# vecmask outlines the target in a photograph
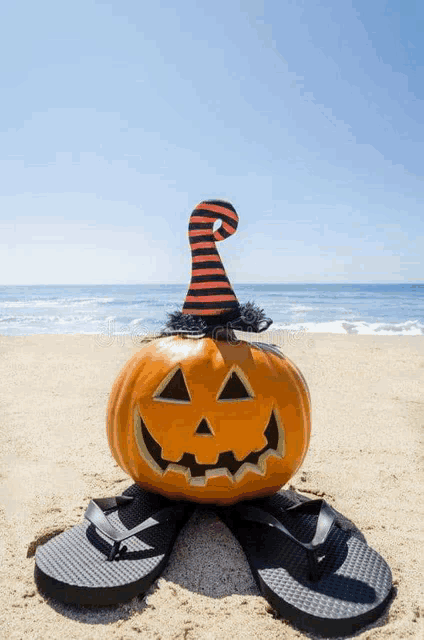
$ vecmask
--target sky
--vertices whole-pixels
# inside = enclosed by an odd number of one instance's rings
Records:
[[[188,283],[192,265],[186,229],[191,211],[203,199],[226,199],[234,205],[240,217],[237,233],[216,245],[232,283],[341,282],[424,282],[424,2],[409,0],[154,0],[75,0],[68,2],[24,0],[2,6],[0,33],[0,284],[51,284]]]

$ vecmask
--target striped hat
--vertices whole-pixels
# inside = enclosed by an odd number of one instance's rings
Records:
[[[260,332],[266,330],[272,322],[258,306],[251,302],[240,305],[230,283],[216,247],[216,242],[226,239],[236,231],[239,218],[234,208],[230,203],[220,200],[207,200],[198,204],[191,214],[189,224],[189,239],[192,257],[192,272],[190,285],[181,311],[170,313],[162,334],[177,333],[189,335],[219,335],[215,332],[222,329]],[[213,227],[216,220],[222,221],[220,227],[214,231]]]
[[[238,216],[234,208],[230,203],[218,200],[207,200],[197,205],[190,217],[188,233],[192,257],[192,273],[190,286],[184,302],[182,313],[199,316],[219,316],[232,310],[239,308],[239,304],[228,278],[216,247],[216,242],[226,239],[236,231],[238,223]],[[213,224],[220,219],[222,224],[217,230],[213,232]]]

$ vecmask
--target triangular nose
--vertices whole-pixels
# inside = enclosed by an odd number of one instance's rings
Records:
[[[195,433],[198,435],[213,435],[213,433],[206,420],[206,419],[203,418],[199,424],[197,428]]]

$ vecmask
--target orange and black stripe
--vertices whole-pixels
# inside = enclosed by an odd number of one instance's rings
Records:
[[[219,315],[238,308],[239,304],[227,276],[216,247],[216,242],[226,239],[236,231],[238,223],[238,216],[233,206],[228,202],[217,200],[208,200],[200,203],[192,212],[189,223],[189,239],[192,257],[192,274],[190,286],[185,299],[182,313],[199,316],[210,316]],[[214,221],[221,219],[221,226],[213,232]]]

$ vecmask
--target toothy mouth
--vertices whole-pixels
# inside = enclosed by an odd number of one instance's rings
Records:
[[[275,455],[281,458],[284,454],[284,433],[282,428],[279,424],[274,410],[271,411],[270,417],[264,433],[267,443],[261,450],[251,452],[241,460],[237,460],[232,450],[220,453],[217,462],[213,464],[199,464],[196,460],[195,455],[191,453],[184,453],[177,463],[162,457],[162,448],[149,431],[137,410],[135,414],[135,425],[138,444],[147,459],[151,461],[163,474],[169,468],[187,476],[191,484],[205,484],[207,477],[222,475],[227,475],[233,480],[249,469],[261,475],[265,474],[265,462],[269,455]]]

